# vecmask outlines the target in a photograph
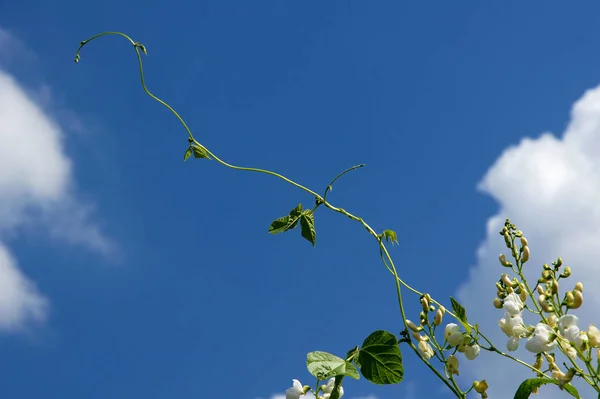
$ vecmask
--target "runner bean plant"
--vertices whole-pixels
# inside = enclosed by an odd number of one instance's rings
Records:
[[[270,224],[269,233],[278,234],[290,231],[300,226],[300,235],[314,246],[316,241],[315,213],[321,207],[345,216],[360,224],[376,243],[382,263],[394,278],[400,317],[398,334],[382,330],[373,331],[360,345],[353,347],[342,357],[321,351],[307,353],[306,368],[316,380],[313,386],[305,385],[295,378],[286,392],[286,399],[299,399],[310,392],[318,399],[340,399],[344,393],[344,378],[359,379],[361,375],[374,384],[396,384],[402,382],[404,375],[401,347],[412,353],[458,398],[466,398],[469,392],[486,399],[488,384],[485,380],[459,383],[460,362],[475,361],[482,350],[513,360],[516,366],[528,369],[532,375],[518,386],[514,398],[519,399],[527,398],[545,384],[553,384],[575,398],[581,397],[571,382],[576,378],[585,382],[600,394],[600,330],[592,324],[584,331],[578,325],[577,311],[583,306],[583,283],[569,283],[571,270],[560,257],[549,265],[544,263],[538,281],[527,281],[523,270],[531,255],[528,240],[509,219],[499,233],[506,245],[508,255],[499,254],[499,267],[506,271],[495,284],[496,296],[489,304],[500,312],[499,327],[507,337],[506,352],[491,342],[477,324],[471,324],[464,306],[450,296],[448,309],[431,296],[412,287],[399,276],[388,247],[398,243],[396,232],[390,229],[377,232],[362,218],[329,201],[328,196],[337,180],[349,172],[365,166],[361,164],[347,169],[335,176],[320,194],[274,171],[230,164],[224,161],[197,140],[183,118],[167,103],[150,92],[145,81],[142,56],[148,54],[145,46],[121,32],[103,32],[81,42],[74,61],[79,62],[81,49],[95,39],[106,36],[118,36],[127,40],[132,46],[137,58],[142,87],[146,94],[166,108],[179,120],[188,135],[187,144],[183,157],[184,162],[190,158],[213,160],[226,167],[237,170],[271,175],[311,195],[315,203],[309,208],[301,203]],[[525,348],[534,355],[530,364],[509,354],[518,348],[521,340],[525,340]],[[406,310],[403,295],[406,291],[419,297],[410,310]],[[565,361],[559,365],[556,356],[563,353]]]

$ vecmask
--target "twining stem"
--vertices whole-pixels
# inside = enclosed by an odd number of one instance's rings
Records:
[[[201,148],[213,159],[222,165],[235,170],[248,171],[266,174],[276,177],[314,196],[316,200],[317,206],[324,205],[333,211],[344,215],[362,224],[369,233],[377,240],[380,250],[382,261],[386,267],[394,277],[399,308],[406,331],[409,331],[401,293],[401,285],[421,297],[423,293],[413,288],[398,276],[396,268],[381,235],[377,234],[363,219],[348,212],[344,209],[333,205],[327,201],[327,195],[335,181],[348,172],[364,166],[364,164],[354,166],[338,174],[330,183],[322,196],[302,185],[278,173],[268,170],[250,167],[244,167],[230,164],[222,160],[195,139],[190,129],[182,117],[168,104],[150,92],[146,85],[143,68],[143,63],[140,51],[146,53],[145,47],[128,36],[120,32],[109,31],[98,34],[82,42],[76,53],[75,61],[79,62],[81,49],[88,43],[100,37],[108,35],[117,35],[125,38],[133,45],[136,52],[139,68],[139,72],[142,86],[147,95],[167,108],[180,122],[188,133],[190,144]],[[408,344],[416,354],[448,387],[459,399],[467,396],[460,389],[451,375],[450,381],[446,378],[421,355],[418,349],[410,339]],[[482,333],[478,334],[491,346],[485,350],[492,351],[517,362],[531,369],[536,372],[541,373],[539,370],[522,361],[499,350]],[[545,322],[547,321],[534,299],[535,305]],[[531,289],[526,285],[527,292],[533,298]],[[443,306],[432,298],[431,302],[437,305]],[[583,375],[587,382],[593,386],[590,380]],[[446,312],[458,319],[450,310]],[[521,271],[520,265],[517,259],[517,268]],[[341,382],[336,380],[336,387]],[[527,284],[521,273],[522,280]]]

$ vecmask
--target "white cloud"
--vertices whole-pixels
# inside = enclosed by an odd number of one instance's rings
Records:
[[[15,259],[5,245],[8,236],[13,237],[19,234],[19,227],[35,224],[36,229],[47,231],[51,236],[65,240],[69,243],[84,245],[105,255],[110,255],[114,249],[112,242],[106,238],[90,218],[93,207],[78,200],[75,194],[72,162],[65,153],[63,146],[64,135],[61,128],[10,74],[0,69],[0,330],[13,330],[21,328],[31,321],[44,321],[48,308],[48,300],[36,290],[35,286],[19,269]],[[0,57],[5,58],[8,53],[19,51],[19,43],[5,31],[0,29]]]
[[[562,292],[572,289],[577,281],[584,281],[584,306],[576,312],[584,329],[591,323],[600,323],[600,317],[596,309],[600,302],[600,276],[598,272],[600,265],[600,87],[588,91],[573,106],[570,123],[560,139],[547,132],[536,139],[524,139],[517,145],[505,150],[486,174],[479,186],[480,190],[492,196],[499,204],[499,212],[487,221],[487,237],[477,251],[477,265],[470,269],[468,280],[459,290],[458,298],[466,305],[470,321],[479,323],[495,344],[505,350],[506,339],[497,326],[497,322],[502,316],[502,312],[493,308],[491,303],[495,295],[495,282],[506,269],[500,267],[497,256],[507,251],[499,233],[507,216],[526,234],[532,253],[531,260],[526,264],[527,276],[534,281],[538,279],[542,263],[550,263],[559,256],[573,269],[572,277],[561,284]],[[485,378],[490,384],[490,399],[512,397],[520,382],[535,375],[531,372],[497,356],[483,356],[473,362],[461,361],[466,383]],[[545,386],[540,391],[545,399],[565,397],[555,386]],[[515,353],[525,361],[533,363],[533,356],[522,349]],[[590,396],[591,389],[583,387],[580,393],[585,397]],[[532,315],[526,315],[526,323],[533,324],[537,321]]]

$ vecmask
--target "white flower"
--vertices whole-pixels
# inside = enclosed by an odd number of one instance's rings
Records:
[[[474,360],[478,355],[480,351],[480,349],[479,345],[475,344],[471,345],[473,346],[466,346],[464,351],[465,357],[469,360]]]
[[[526,344],[526,349],[534,353],[539,353],[552,350],[556,345],[556,336],[552,328],[547,325],[543,323],[538,323],[536,326],[532,335],[528,340]]]
[[[576,343],[577,340],[580,334],[580,331],[577,325],[578,321],[577,316],[573,315],[565,315],[559,318],[558,324],[560,333],[571,343]]]
[[[449,344],[452,348],[462,342],[463,336],[458,325],[454,323],[450,323],[446,325],[444,333],[444,338]]]
[[[292,387],[291,387],[286,390],[286,399],[298,399],[305,394],[303,387],[299,380],[295,379],[293,379],[293,383]]]
[[[523,301],[520,298],[514,291],[504,299],[504,303],[503,307],[507,313],[511,314],[511,315],[515,316],[520,314],[524,307]]]
[[[522,317],[518,315],[513,316],[507,312],[505,313],[506,318],[502,318],[499,322],[499,325],[502,330],[509,338],[507,345],[507,349],[510,351],[514,351],[518,349],[519,343],[519,339],[525,337],[527,333],[527,330],[524,324]]]
[[[459,375],[459,369],[458,371],[459,364],[458,360],[454,355],[450,355],[447,361],[447,368],[449,373]]]
[[[565,315],[560,318],[558,323],[560,332],[566,340],[575,345],[578,349],[583,351],[587,349],[590,342],[590,338],[586,332],[581,332],[577,324],[578,320],[577,316],[573,315]],[[576,351],[573,349],[574,353]]]
[[[418,348],[424,358],[428,360],[434,356],[434,352],[433,349],[429,343],[425,340],[421,340],[418,344]]]
[[[322,396],[323,399],[329,399],[330,396],[333,391],[335,384],[335,378],[331,378],[327,383],[327,384],[322,387],[322,389],[324,393]],[[339,398],[343,397],[344,392],[343,388],[341,385],[339,388]],[[423,342],[425,341],[420,341]]]
[[[590,345],[597,348],[600,347],[600,330],[594,325],[590,325],[588,329],[587,333],[589,340]]]

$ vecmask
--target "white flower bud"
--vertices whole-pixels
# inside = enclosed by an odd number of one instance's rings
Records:
[[[440,306],[436,312],[434,320],[434,324],[435,326],[439,326],[441,324],[443,316],[445,313],[445,308],[442,306]]]
[[[521,237],[520,238],[521,245],[522,247],[526,247],[528,246],[528,242],[526,238],[523,236]]]
[[[530,256],[530,251],[528,246],[524,246],[523,249],[520,260],[522,264],[526,263],[529,260]]]
[[[504,283],[505,287],[512,287],[512,282],[509,275],[507,274],[503,274],[502,277],[502,282]]]
[[[583,284],[581,282],[577,282],[575,286],[575,290],[580,291],[578,292],[583,292]]]
[[[519,295],[519,299],[520,297],[521,301],[525,302],[527,298],[527,291],[525,290],[521,290],[520,294]]]
[[[423,340],[419,342],[418,347],[419,350],[424,358],[428,360],[434,356],[434,352],[432,347],[431,346],[428,342]]]
[[[474,360],[478,355],[480,351],[480,349],[479,345],[475,344],[471,346],[467,345],[464,350],[465,357],[469,360]]]
[[[542,295],[543,293],[544,295],[544,290],[540,284],[539,286],[538,284],[537,289],[538,294]]]
[[[569,307],[572,309],[577,309],[582,305],[583,301],[583,296],[582,292],[578,290],[574,290],[573,293],[574,300],[572,306]]]
[[[414,332],[419,332],[423,330],[423,327],[415,325],[413,322],[407,319],[406,322],[409,328]]]
[[[500,299],[496,297],[493,302],[493,306],[498,309],[502,309],[503,305],[501,300]]]
[[[587,333],[589,340],[589,342],[591,346],[596,348],[600,348],[600,330],[593,324],[589,326]]]

